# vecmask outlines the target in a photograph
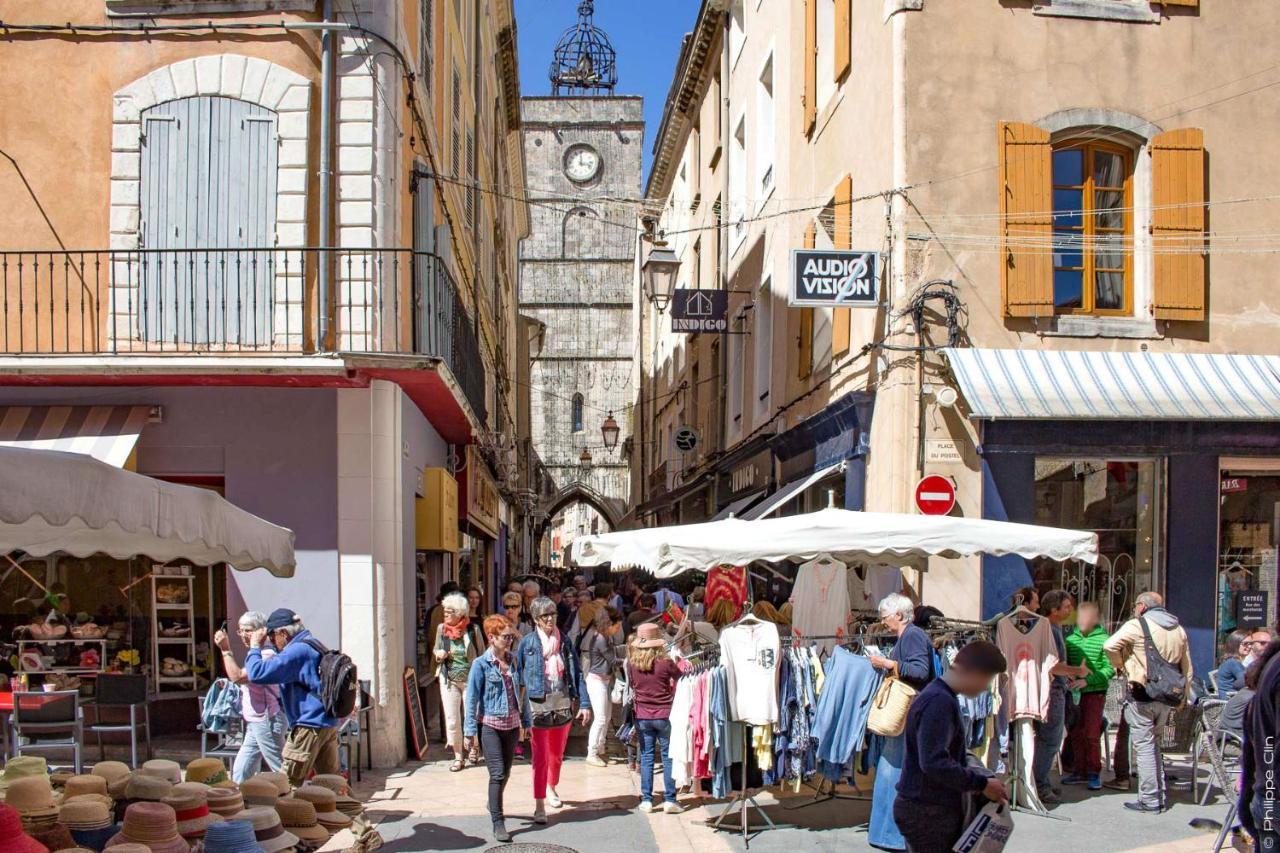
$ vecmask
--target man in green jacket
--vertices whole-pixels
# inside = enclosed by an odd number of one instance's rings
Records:
[[[1074,785],[1087,784],[1089,790],[1101,790],[1101,753],[1100,742],[1103,714],[1109,681],[1114,675],[1114,669],[1108,660],[1103,647],[1109,636],[1099,623],[1099,608],[1095,602],[1081,602],[1077,609],[1077,626],[1065,639],[1068,663],[1072,665],[1085,664],[1088,670],[1085,678],[1073,683],[1079,690],[1079,712],[1069,732],[1072,762],[1071,772],[1061,778],[1062,783]]]

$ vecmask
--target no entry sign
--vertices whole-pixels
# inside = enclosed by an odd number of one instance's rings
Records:
[[[955,505],[955,489],[951,482],[948,478],[938,475],[929,475],[922,478],[917,485],[915,491],[915,504],[921,513],[929,515],[948,515]]]

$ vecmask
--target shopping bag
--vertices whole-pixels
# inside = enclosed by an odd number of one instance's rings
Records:
[[[909,707],[917,692],[914,688],[897,678],[890,676],[882,681],[872,701],[871,709],[868,716],[867,728],[874,733],[889,737],[895,737],[902,734],[905,729]]]
[[[1010,837],[1013,829],[1013,824],[1008,803],[988,803],[977,815],[951,849],[957,853],[1001,853]]]

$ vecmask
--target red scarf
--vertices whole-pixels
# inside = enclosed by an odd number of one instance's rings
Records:
[[[469,619],[465,617],[461,617],[453,623],[446,619],[442,624],[443,632],[446,637],[451,640],[458,640],[462,639],[469,624]]]

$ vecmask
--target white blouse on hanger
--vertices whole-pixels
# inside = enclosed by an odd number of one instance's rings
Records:
[[[850,604],[846,564],[827,556],[821,556],[800,566],[791,599],[793,608],[792,625],[794,632],[802,636],[845,635],[850,612]],[[836,639],[826,639],[817,643],[828,655],[840,641]]]

